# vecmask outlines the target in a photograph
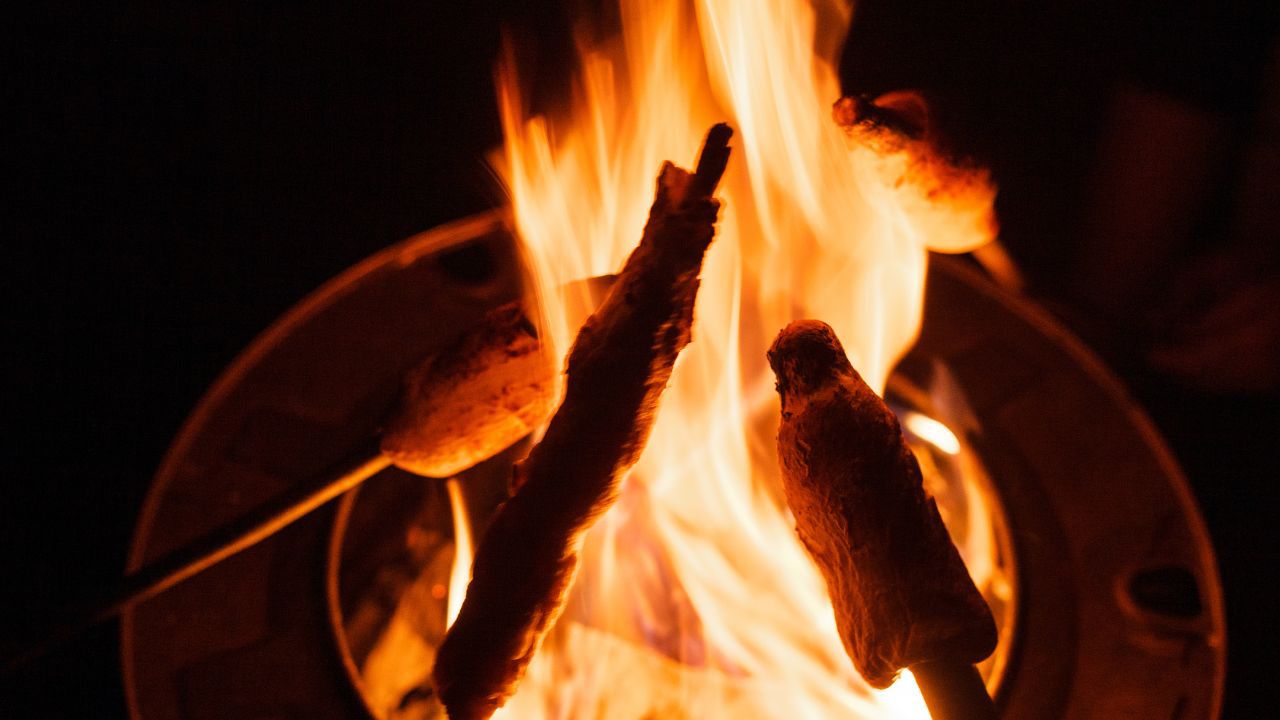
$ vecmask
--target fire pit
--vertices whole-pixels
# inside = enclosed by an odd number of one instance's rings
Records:
[[[1210,547],[1178,472],[1144,418],[1088,353],[1039,313],[995,290],[961,261],[929,256],[977,249],[995,237],[994,188],[986,171],[944,154],[933,140],[923,99],[910,92],[841,100],[832,64],[852,12],[846,4],[622,2],[620,37],[582,40],[581,75],[563,117],[528,113],[511,57],[500,66],[498,91],[507,146],[495,164],[511,192],[512,214],[477,217],[409,240],[342,275],[267,332],[214,388],[172,449],[145,512],[132,559],[135,567],[252,508],[362,447],[378,430],[406,372],[506,300],[523,299],[524,338],[564,358],[591,290],[619,278],[569,355],[569,392],[546,437],[515,476],[524,489],[495,514],[520,448],[441,480],[384,471],[341,503],[133,611],[124,620],[126,666],[133,708],[142,716],[439,717],[438,688],[454,717],[801,717],[926,718],[913,667],[935,717],[992,716],[990,693],[1008,717],[1212,717],[1222,682],[1221,605]],[[769,364],[781,357],[792,401],[833,410],[782,423],[792,453],[773,454],[780,414]],[[874,407],[879,439],[838,462],[806,459],[813,447],[843,459],[856,405]],[[765,361],[769,337],[799,317],[821,319],[826,346],[805,339]],[[477,414],[487,418],[551,382],[547,372],[490,395]],[[392,421],[381,449],[397,462],[420,455],[394,439],[431,442],[413,421]],[[920,488],[920,475],[878,393],[893,404],[947,528]],[[830,405],[837,388],[815,363],[836,367],[862,400]],[[858,628],[887,630],[865,655],[849,638]],[[470,366],[444,359],[450,389],[466,386]],[[661,161],[692,158],[705,128],[712,127],[694,172]],[[472,538],[493,527],[471,565]],[[839,479],[851,465],[872,479]],[[823,481],[809,467],[835,467]]]
[[[1006,717],[1215,717],[1224,664],[1221,600],[1210,546],[1179,471],[1143,414],[1091,355],[1043,313],[994,287],[962,260],[933,256],[921,339],[892,375],[887,392],[938,485],[934,486],[958,544],[990,538],[982,556],[965,552],[972,572],[981,556],[1004,588],[989,596],[1002,627],[1001,648],[983,670]],[[133,714],[140,718],[303,717],[428,716],[431,693],[415,688],[429,668],[429,656],[400,656],[391,675],[378,668],[375,645],[400,632],[400,647],[432,652],[448,612],[455,526],[447,483],[388,470],[332,510],[324,511],[126,614],[122,633],[126,683]],[[503,214],[469,219],[410,239],[341,275],[268,330],[226,373],[188,420],[152,487],[131,558],[136,565],[227,521],[316,472],[365,439],[394,397],[401,375],[415,360],[479,320],[485,309],[519,295],[519,274]],[[457,482],[476,533],[502,495],[516,449],[466,472]]]

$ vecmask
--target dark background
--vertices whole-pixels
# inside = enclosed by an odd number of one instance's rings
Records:
[[[565,6],[483,0],[458,4],[392,3],[374,8],[347,3],[123,3],[108,9],[54,2],[11,24],[9,79],[19,85],[5,175],[15,207],[6,220],[3,474],[0,480],[3,615],[9,637],[49,607],[117,577],[151,475],[182,420],[224,366],[283,311],[348,265],[409,235],[503,202],[482,155],[501,142],[491,78],[503,21],[516,31],[544,96],[571,67]],[[954,149],[994,168],[1005,241],[1028,272],[1032,291],[1052,304],[1063,303],[1057,271],[1076,245],[1106,97],[1118,78],[1134,78],[1232,118],[1248,118],[1264,48],[1275,36],[1268,22],[1203,21],[1196,3],[923,2],[863,4],[841,74],[851,93],[922,87],[931,97],[940,131]],[[1227,717],[1265,717],[1274,697],[1275,637],[1268,578],[1276,569],[1274,516],[1280,434],[1274,393],[1220,396],[1181,389],[1119,355],[1116,364],[1154,413],[1186,465],[1214,532],[1227,584],[1233,634]],[[59,654],[5,681],[1,717],[116,717],[124,714],[114,625],[104,625]]]

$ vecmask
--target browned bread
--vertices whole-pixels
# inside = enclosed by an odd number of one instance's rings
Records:
[[[923,489],[921,472],[892,412],[854,370],[833,330],[821,321],[803,320],[791,324],[780,333],[767,355],[776,375],[782,411],[778,448],[786,497],[794,513],[799,537],[821,570],[832,599],[838,631],[857,670],[873,687],[886,688],[901,669],[925,661],[979,662],[994,650],[997,638],[993,619],[948,535],[935,504]]]

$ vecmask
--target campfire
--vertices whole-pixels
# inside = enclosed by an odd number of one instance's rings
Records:
[[[253,539],[269,545],[328,531],[324,610],[307,605],[312,588],[292,586],[297,605],[283,622],[328,627],[364,709],[382,718],[559,718],[992,717],[991,698],[1023,659],[1022,695],[1004,705],[1057,713],[1056,695],[1025,690],[1036,682],[1068,683],[1094,668],[1047,664],[1062,637],[1040,613],[1015,618],[1022,591],[1054,589],[1066,561],[1033,544],[1026,561],[1039,586],[1016,577],[1012,520],[973,443],[976,411],[932,344],[933,366],[890,378],[921,332],[930,254],[973,252],[994,239],[994,188],[986,172],[939,151],[924,100],[908,90],[874,98],[841,97],[834,64],[853,13],[847,3],[621,0],[618,35],[580,42],[580,70],[567,105],[541,116],[527,110],[518,62],[500,62],[498,88],[506,144],[493,160],[511,195],[511,215],[464,222],[374,258],[320,293],[237,364],[191,422],[161,473],[132,556],[133,568],[165,570],[122,603],[130,704],[168,711],[170,686],[234,633],[172,644],[172,667],[133,660],[158,656],[155,639],[177,633],[174,607],[252,585],[228,562],[174,586],[197,571],[181,551],[216,521],[202,514],[213,481],[189,490],[177,513],[158,511],[165,484],[263,463],[245,436],[293,456],[329,457],[323,434],[277,432],[305,402],[332,409],[347,440],[377,426],[381,440],[314,492],[283,515],[271,506]],[[438,318],[450,343],[407,340],[430,312],[366,330],[324,315],[359,294],[349,287],[432,287],[417,274],[442,247],[508,233],[515,241],[521,298],[479,295]],[[324,344],[271,356],[272,345],[307,344],[312,321],[365,332],[338,364],[346,382],[326,383],[327,399],[308,384],[275,392],[270,383],[319,373],[286,370],[331,349]],[[1053,490],[1053,510],[1031,492],[1013,497],[1036,542],[1056,543],[1057,512],[1084,514]],[[1096,562],[1100,581],[1076,567],[1092,600],[1116,594],[1114,578],[1148,568],[1126,559],[1123,569]],[[369,559],[350,539],[377,531],[396,534],[402,557]],[[1169,488],[1117,507],[1163,527]],[[1215,640],[1218,607],[1198,621],[1156,627]],[[344,492],[331,529],[307,517],[278,535],[271,534]],[[235,519],[274,496],[266,484],[223,508]],[[1150,544],[1195,570],[1195,522],[1185,544]],[[478,498],[495,479],[504,486],[502,508]],[[210,702],[236,695],[211,684],[190,694]],[[255,413],[277,401],[286,410],[255,427]],[[333,683],[320,682],[307,700],[322,708]],[[1015,648],[1023,620],[1041,634]],[[248,546],[218,541],[218,560]],[[1093,535],[1072,525],[1071,551]],[[1115,615],[1149,613],[1126,598]],[[391,413],[389,376],[403,382]],[[1140,432],[1129,448],[1159,444]],[[292,667],[316,669],[305,652]],[[381,376],[355,371],[377,361]]]
[[[635,347],[610,361],[614,372],[587,370],[587,349],[568,358],[570,390],[560,412],[578,418],[553,427],[517,477],[557,489],[554,500],[529,501],[519,492],[489,530],[460,620],[436,666],[436,685],[453,716],[486,717],[500,704],[505,717],[784,716],[927,717],[909,672],[888,692],[875,691],[853,670],[843,646],[827,582],[796,535],[771,448],[779,411],[764,351],[772,334],[795,318],[816,317],[831,325],[864,378],[878,393],[919,329],[927,250],[968,251],[992,239],[994,191],[983,172],[944,159],[931,144],[925,107],[913,93],[898,93],[872,101],[840,98],[833,66],[851,11],[833,4],[818,14],[808,3],[622,3],[622,36],[585,48],[573,107],[557,118],[525,116],[518,70],[510,60],[500,70],[499,88],[508,143],[499,164],[512,192],[517,230],[534,276],[535,323],[554,362],[565,355],[579,326],[566,308],[594,305],[581,280],[618,273],[643,227],[645,237],[606,303],[650,303],[643,293],[682,296],[675,286],[659,291],[631,281],[651,233],[672,230],[662,199],[702,180],[703,170],[678,181],[664,168],[653,202],[654,176],[665,160],[694,157],[704,129],[723,119],[737,129],[733,162],[709,161],[725,174],[718,194],[724,206],[696,296],[658,325],[668,336],[595,325],[579,346],[611,341]],[[977,587],[990,594],[1009,587],[999,575],[989,518],[963,521],[974,535],[956,538],[969,557]],[[644,354],[691,331],[674,320],[692,314],[692,342],[673,369],[674,353]],[[619,453],[595,485],[583,457]],[[521,574],[548,576],[526,608]],[[559,538],[553,509],[583,503]],[[659,411],[656,395],[633,405],[630,388],[664,388]],[[887,686],[905,662],[877,673],[874,685]],[[966,662],[984,659],[993,649],[979,640]],[[611,422],[640,422],[643,429],[600,431]],[[981,499],[967,507],[975,516],[992,511]],[[714,131],[703,157],[724,139]],[[911,613],[895,619],[910,633]],[[897,562],[925,562],[918,552]]]

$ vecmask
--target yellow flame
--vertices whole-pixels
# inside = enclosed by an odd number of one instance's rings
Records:
[[[473,558],[473,550],[470,523],[461,486],[457,478],[449,478],[446,483],[447,493],[450,500],[452,521],[454,530],[454,542],[455,550],[450,572],[450,581],[446,609],[446,629],[452,625],[460,610],[470,578],[470,570]]]
[[[927,717],[911,681],[877,694],[858,677],[839,642],[824,582],[794,535],[793,523],[778,490],[773,442],[778,409],[763,351],[775,332],[795,317],[818,317],[833,325],[866,380],[881,391],[893,365],[919,332],[927,248],[962,251],[990,239],[992,189],[980,182],[957,193],[921,143],[875,148],[832,122],[829,108],[840,95],[834,63],[852,15],[851,5],[834,0],[621,0],[621,36],[581,50],[582,67],[570,114],[562,121],[525,115],[513,64],[503,66],[498,87],[507,142],[500,168],[512,194],[518,229],[537,279],[547,336],[562,357],[573,335],[565,308],[584,301],[563,295],[585,285],[575,280],[615,272],[640,237],[662,160],[691,164],[706,128],[721,120],[734,125],[736,149],[719,195],[724,205],[717,235],[704,267],[692,343],[677,365],[650,443],[615,507],[588,536],[570,604],[503,714],[507,717],[761,717]]]
[[[946,425],[924,414],[913,411],[907,411],[901,418],[903,427],[908,431],[949,455],[956,455],[960,453],[961,449],[960,441]]]

